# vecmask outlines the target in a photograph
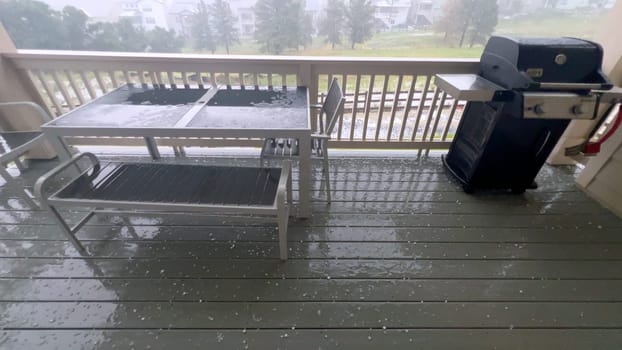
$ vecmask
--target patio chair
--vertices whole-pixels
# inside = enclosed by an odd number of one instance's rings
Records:
[[[8,172],[6,168],[9,163],[14,163],[20,171],[24,171],[26,167],[19,159],[23,154],[36,147],[42,144],[45,138],[41,131],[5,131],[0,129],[0,176],[10,185],[16,188],[20,188],[20,192],[23,194],[23,198],[31,208],[38,209],[39,207],[35,201],[33,196],[22,184],[18,183],[12,175]],[[0,109],[27,107],[37,112],[43,118],[42,123],[52,120],[48,113],[36,103],[25,101],[23,102],[10,102],[0,103]],[[5,117],[8,117],[8,113],[4,113]]]
[[[311,105],[311,108],[316,108],[320,109],[318,116],[318,130],[311,135],[312,157],[323,161],[323,172],[326,185],[327,203],[331,202],[330,178],[329,174],[328,153],[328,143],[337,121],[339,117],[343,112],[345,101],[343,93],[338,83],[337,79],[333,79],[331,83],[323,105]],[[297,139],[279,139],[269,138],[264,141],[260,156],[260,163],[263,168],[264,159],[287,158],[294,158],[300,156],[299,147],[299,143]]]

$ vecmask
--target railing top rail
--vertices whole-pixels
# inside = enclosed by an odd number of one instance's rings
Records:
[[[257,71],[269,69],[275,72],[295,73],[303,66],[313,67],[313,71],[317,74],[393,74],[430,75],[440,73],[475,73],[480,62],[476,59],[418,58],[355,57],[293,56],[224,55],[174,54],[144,53],[110,52],[41,50],[19,50],[14,53],[4,53],[3,56],[13,60],[19,69],[108,69],[115,68],[126,69],[169,70],[181,65],[186,69],[201,69],[208,65],[213,69],[229,69],[233,66],[252,71]]]
[[[443,63],[465,63],[469,64],[478,63],[480,59],[470,58],[420,58],[398,57],[371,57],[335,56],[285,56],[263,55],[227,55],[193,54],[152,53],[136,52],[79,51],[57,50],[35,50],[21,49],[16,52],[10,53],[1,53],[5,57],[18,59],[25,58],[33,59],[37,58],[41,59],[76,60],[82,59],[89,60],[96,58],[104,60],[139,60],[144,62],[146,60],[189,60],[232,61],[238,60],[247,61],[260,61],[267,62],[276,61],[280,62],[311,63],[316,63],[320,62],[333,63],[353,62],[358,63],[372,62],[401,63],[419,63],[423,64],[428,63],[434,64]]]

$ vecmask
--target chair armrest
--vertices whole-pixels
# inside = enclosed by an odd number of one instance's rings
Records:
[[[87,173],[92,169],[93,171],[92,175],[97,174],[101,168],[99,160],[94,154],[87,152],[74,155],[72,158],[60,164],[39,178],[34,185],[34,192],[36,197],[46,206],[48,197],[47,188],[48,183],[56,176],[63,171],[71,166],[75,166],[79,170],[77,163],[81,158],[88,157],[92,165],[83,171],[78,171],[79,175],[69,181],[71,181]]]
[[[43,123],[46,123],[54,119],[39,105],[33,102],[27,101],[19,101],[17,102],[8,102],[0,103],[0,109],[7,107],[29,107],[33,109],[42,117],[43,121]]]

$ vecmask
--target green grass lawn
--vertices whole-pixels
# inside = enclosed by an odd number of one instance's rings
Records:
[[[354,49],[350,47],[349,43],[345,42],[333,49],[325,42],[323,37],[316,37],[312,45],[305,49],[285,51],[282,55],[333,56],[385,57],[451,58],[478,58],[482,53],[483,45],[479,44],[471,48],[467,46],[460,48],[454,43],[444,41],[442,34],[430,32],[410,31],[392,32],[378,33],[364,43],[356,45]],[[536,15],[524,16],[508,19],[500,19],[494,34],[501,35],[526,36],[570,36],[591,39],[604,16],[603,12],[595,12],[591,10],[571,14],[558,11],[545,11]],[[259,49],[259,45],[251,39],[246,39],[232,48],[231,54],[262,54]],[[224,50],[220,50],[216,53],[224,54]]]

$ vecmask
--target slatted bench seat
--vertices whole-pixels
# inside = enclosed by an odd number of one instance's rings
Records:
[[[48,208],[74,246],[83,254],[88,254],[76,236],[77,231],[97,212],[103,208],[136,212],[192,212],[213,213],[226,215],[239,213],[274,217],[278,223],[280,254],[282,260],[287,260],[287,230],[289,211],[292,202],[291,187],[291,164],[285,161],[283,168],[265,168],[129,162],[121,163],[111,163],[102,167],[96,156],[90,153],[81,153],[42,176],[35,185],[35,192],[44,207]],[[57,207],[86,207],[99,208],[90,212],[73,227],[66,222],[57,209]],[[63,172],[74,172],[68,183],[56,191],[50,189]],[[89,160],[86,170],[82,162],[85,158]]]

